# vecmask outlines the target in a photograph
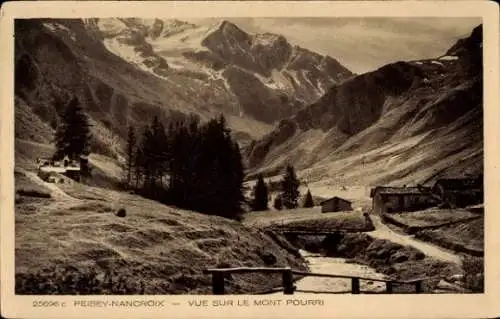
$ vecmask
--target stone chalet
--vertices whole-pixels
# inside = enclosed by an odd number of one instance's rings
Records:
[[[339,197],[333,197],[331,198],[326,200],[320,203],[322,213],[332,212],[347,211],[351,211],[352,209],[351,202],[347,200],[343,199]]]
[[[433,193],[440,197],[441,201],[448,204],[452,207],[465,207],[471,205],[476,205],[484,202],[484,196],[483,177],[481,176],[477,178],[458,178],[438,179],[432,188]]]
[[[379,186],[371,189],[370,196],[372,199],[372,209],[374,214],[393,213],[407,211],[415,211],[424,209],[437,205],[437,198],[432,193],[431,188],[419,186],[420,187],[393,187]]]
[[[38,167],[38,172],[48,173],[47,176],[48,176],[52,173],[62,174],[77,181],[80,180],[81,170],[81,161],[88,161],[87,157],[81,156],[79,161],[71,160],[66,156],[60,161],[56,161],[52,159],[37,158],[37,163]]]

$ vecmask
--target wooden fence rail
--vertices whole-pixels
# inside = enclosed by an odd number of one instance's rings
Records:
[[[272,289],[272,292],[282,291],[286,294],[293,294],[296,290],[296,286],[295,288],[293,275],[302,276],[351,279],[351,289],[349,292],[353,294],[360,294],[360,280],[383,282],[387,285],[384,293],[390,294],[393,293],[393,284],[407,284],[414,285],[415,289],[415,293],[423,293],[422,284],[423,280],[436,279],[439,277],[431,277],[419,278],[405,281],[401,280],[384,279],[330,274],[313,273],[293,270],[289,267],[274,268],[260,267],[238,267],[236,268],[224,268],[208,269],[203,272],[212,275],[212,293],[215,295],[225,295],[225,288],[224,281],[225,277],[231,274],[252,273],[282,273],[282,288],[278,289]],[[313,293],[316,291],[308,291],[307,292]]]
[[[370,227],[360,228],[346,228],[340,229],[333,227],[320,227],[298,226],[271,226],[266,228],[266,229],[278,232],[285,233],[303,234],[320,235],[342,233],[355,233],[366,232],[372,230]]]

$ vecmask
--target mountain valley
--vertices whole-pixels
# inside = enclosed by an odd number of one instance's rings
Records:
[[[383,214],[377,214],[369,191],[374,185],[399,186],[406,195],[407,186],[428,185],[443,177],[483,177],[483,111],[482,26],[478,26],[436,58],[394,62],[360,74],[353,73],[336,58],[293,43],[282,35],[271,33],[253,33],[228,20],[207,23],[183,21],[175,19],[93,18],[89,19],[39,19],[15,20],[15,249],[16,293],[28,294],[213,294],[212,281],[205,268],[256,267],[290,267],[299,271],[327,271],[333,275],[345,271],[346,276],[374,275],[406,280],[435,275],[454,282],[484,274],[482,256],[473,264],[478,267],[467,273],[464,256],[389,225]],[[479,248],[483,248],[482,204],[470,210],[441,207],[447,200],[423,211],[395,214],[401,221],[426,224],[431,235],[461,243],[473,238]],[[70,141],[80,132],[65,117],[75,95],[90,120],[92,137],[91,154],[79,158],[77,179],[66,175],[74,159],[48,160],[60,146],[54,135],[57,127],[63,127]],[[229,293],[269,292],[284,285],[282,274],[245,273],[221,278]],[[354,280],[320,278],[316,281],[302,281],[309,290],[354,288]],[[336,197],[349,205],[344,210],[323,211],[323,202]],[[264,188],[265,209],[256,209],[257,187],[251,189],[258,177]],[[295,186],[295,206],[272,201]],[[380,292],[392,292],[392,286],[367,280],[362,286]],[[433,293],[440,282],[436,277],[426,284],[422,291]],[[128,127],[136,128],[136,144],[127,146]],[[177,126],[168,124],[194,117],[202,121]],[[222,207],[232,200],[237,203],[221,215]],[[302,200],[307,191],[313,203],[307,207]],[[285,167],[290,188],[280,181]],[[92,174],[82,175],[88,157]],[[446,232],[434,227],[448,221]],[[463,218],[478,215],[471,225]]]
[[[482,36],[481,27],[477,27],[468,38],[459,41],[441,56],[436,59],[398,62],[384,66],[374,71],[356,76],[331,88],[320,100],[302,109],[290,118],[282,120],[274,130],[248,148],[249,163],[254,172],[262,172],[270,176],[279,172],[286,163],[292,163],[300,169],[305,180],[320,185],[344,185],[411,184],[425,183],[444,176],[456,177],[481,174],[482,170],[483,151],[482,88]]]
[[[108,19],[16,20],[16,105],[24,104],[43,122],[53,129],[58,121],[58,115],[65,106],[65,102],[71,94],[76,94],[86,107],[93,123],[94,151],[117,157],[121,152],[127,125],[142,126],[156,116],[164,120],[173,120],[195,115],[204,120],[214,117],[221,113],[225,115],[233,132],[242,145],[269,132],[276,121],[293,114],[302,107],[315,101],[332,85],[350,77],[352,73],[331,57],[324,56],[290,44],[285,38],[272,34],[249,35],[231,22],[222,21],[212,26],[199,26],[176,20]],[[18,127],[17,134],[24,134],[26,127]],[[26,115],[23,110],[17,118]]]

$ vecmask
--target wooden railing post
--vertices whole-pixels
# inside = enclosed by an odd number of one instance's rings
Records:
[[[352,294],[360,294],[360,282],[359,278],[353,276],[351,285],[352,287]]]
[[[282,276],[283,285],[284,293],[285,294],[289,295],[294,293],[295,288],[293,284],[293,274],[291,269],[287,269],[283,271]]]
[[[422,281],[420,280],[418,281],[416,281],[415,284],[415,292],[417,293],[421,293],[423,292],[422,287]]]
[[[391,294],[393,291],[393,283],[389,281],[387,281],[386,284],[386,293]]]
[[[212,275],[212,291],[213,295],[223,295],[225,294],[224,281],[224,273],[220,272],[213,272]]]

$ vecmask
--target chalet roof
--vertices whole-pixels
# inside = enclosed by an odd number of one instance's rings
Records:
[[[322,205],[327,202],[337,199],[338,199],[345,202],[349,203],[353,203],[351,201],[335,196],[334,197],[327,199],[321,202],[320,205]]]
[[[60,173],[64,173],[70,171],[79,171],[82,169],[78,166],[69,166],[65,167],[61,166],[42,166],[38,169],[40,169],[40,171],[49,172]]]
[[[470,209],[483,209],[484,207],[484,203],[480,204],[479,204],[467,207]]]
[[[439,185],[443,186],[443,188],[450,190],[464,190],[476,188],[481,188],[483,183],[481,179],[479,178],[448,178],[444,179],[438,179],[435,184],[435,185]]]
[[[428,187],[394,187],[382,186],[378,186],[376,187],[371,189],[370,193],[370,197],[374,197],[376,193],[390,195],[390,194],[399,195],[411,195],[426,194],[431,192],[430,188]]]

